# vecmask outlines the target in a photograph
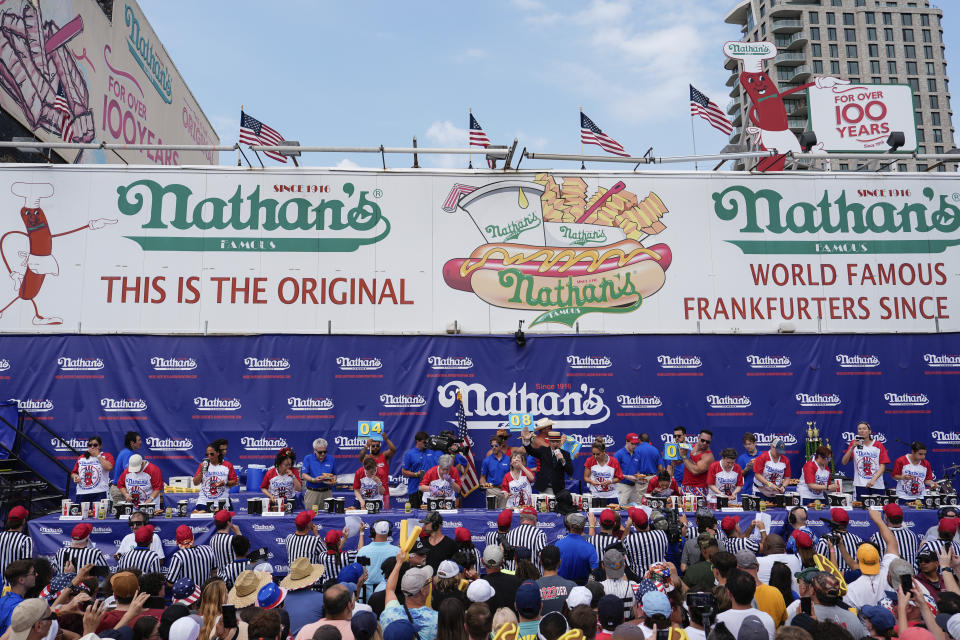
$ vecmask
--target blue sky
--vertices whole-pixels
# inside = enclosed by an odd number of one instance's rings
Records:
[[[721,44],[740,35],[735,27],[722,21],[734,0],[490,0],[479,2],[330,2],[295,0],[269,3],[240,0],[139,0],[141,7],[224,144],[232,144],[238,137],[240,107],[301,144],[332,146],[409,146],[414,135],[421,147],[466,147],[469,106],[494,144],[509,144],[517,137],[519,149],[550,153],[579,153],[579,107],[632,154],[641,155],[652,146],[657,157],[692,154],[688,85],[692,83],[725,110],[730,98]],[[960,67],[960,1],[941,2],[949,72]],[[310,153],[300,163],[316,166],[379,166],[379,156]],[[698,153],[716,153],[728,139],[699,118],[694,124]],[[466,157],[421,156],[421,166],[466,167]],[[524,160],[522,167],[571,167],[569,162]],[[413,162],[410,156],[388,156],[388,167],[407,167]],[[235,153],[223,154],[221,162],[234,163]],[[584,153],[602,155],[599,147],[586,147]],[[619,165],[599,164],[589,168],[612,169]]]

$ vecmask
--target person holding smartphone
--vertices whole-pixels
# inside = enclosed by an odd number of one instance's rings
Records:
[[[95,502],[107,498],[110,485],[110,473],[113,469],[115,462],[112,455],[102,451],[103,444],[102,439],[98,434],[88,438],[87,449],[77,460],[72,471],[72,478],[76,486],[76,501],[81,502]]]
[[[883,475],[890,460],[887,452],[883,444],[872,436],[871,426],[866,421],[860,421],[857,425],[857,434],[842,457],[841,464],[847,464],[854,461],[854,478],[855,500],[862,500],[864,496],[869,495],[883,494],[885,488]]]

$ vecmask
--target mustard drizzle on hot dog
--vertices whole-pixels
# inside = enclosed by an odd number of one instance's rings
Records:
[[[634,249],[627,253],[618,248],[606,249],[602,255],[595,249],[578,250],[566,249],[557,252],[551,249],[538,249],[529,255],[525,255],[521,252],[511,256],[506,247],[497,246],[487,250],[476,262],[471,262],[471,258],[466,259],[460,268],[460,276],[466,277],[476,270],[483,267],[488,259],[492,259],[495,254],[500,254],[503,258],[503,265],[511,265],[531,262],[539,259],[543,259],[537,270],[543,274],[563,259],[567,261],[557,269],[561,274],[585,258],[589,258],[592,262],[587,268],[587,273],[592,273],[608,259],[616,257],[618,261],[618,268],[628,264],[637,254],[645,254],[659,261],[662,257],[654,251],[641,247]]]

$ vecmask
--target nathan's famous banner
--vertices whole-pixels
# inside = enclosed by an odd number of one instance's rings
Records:
[[[394,486],[401,485],[400,463],[418,431],[456,430],[457,394],[459,390],[476,458],[486,455],[490,438],[513,412],[554,419],[560,431],[583,445],[571,483],[577,489],[592,441],[599,436],[614,450],[622,447],[627,432],[646,433],[660,452],[676,424],[686,425],[692,443],[701,427],[712,429],[714,454],[729,446],[742,450],[742,435],[753,433],[764,451],[778,437],[785,441],[795,474],[799,476],[808,425],[814,424],[834,449],[836,464],[856,433],[856,422],[866,419],[893,456],[904,455],[913,439],[923,442],[938,478],[960,456],[960,424],[956,388],[960,373],[960,334],[836,335],[814,336],[676,335],[656,336],[530,336],[521,348],[512,337],[476,336],[66,336],[9,336],[0,341],[0,398],[11,399],[82,451],[90,434],[102,434],[106,451],[116,454],[128,429],[141,433],[143,454],[162,468],[165,476],[193,474],[208,442],[223,436],[230,440],[228,456],[235,465],[271,464],[280,447],[292,446],[302,459],[317,436],[327,438],[341,474],[353,474],[366,439],[359,437],[359,422],[379,420],[399,451],[389,468]],[[29,421],[28,432],[72,466],[73,454]],[[837,467],[850,476],[851,465]]]
[[[0,107],[45,142],[99,142],[129,144],[219,144],[219,139],[135,0],[46,0],[32,1],[16,0],[0,6],[0,54],[6,73],[0,74]],[[120,151],[56,149],[57,153],[69,162],[100,163],[137,163],[163,165],[217,164],[216,151]],[[106,15],[101,5],[112,5],[112,19]]]
[[[521,322],[537,332],[693,333],[700,332],[930,332],[959,330],[960,182],[951,175],[818,174],[749,176],[737,173],[531,173],[285,170],[76,167],[34,167],[0,166],[0,199],[9,213],[0,246],[9,277],[0,307],[0,332],[437,333],[457,328],[466,333],[513,333]]]

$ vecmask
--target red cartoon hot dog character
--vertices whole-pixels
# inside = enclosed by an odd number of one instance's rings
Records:
[[[763,61],[777,56],[777,46],[771,42],[745,42],[731,41],[724,44],[725,56],[741,61],[742,65],[739,82],[751,101],[748,117],[753,126],[746,127],[746,132],[754,136],[755,142],[764,150],[775,150],[782,155],[791,152],[798,154],[802,152],[796,135],[789,129],[786,109],[783,97],[815,85],[819,88],[833,87],[842,84],[848,84],[847,80],[829,77],[818,77],[813,81],[780,92],[776,84],[762,66]],[[785,157],[779,155],[762,159],[758,166],[760,171],[783,171],[785,163]]]
[[[40,206],[40,200],[51,197],[54,193],[53,185],[48,183],[32,183],[16,182],[11,185],[11,193],[24,199],[20,214],[26,231],[9,231],[0,238],[0,255],[18,294],[0,310],[0,316],[18,300],[30,300],[34,309],[33,325],[62,325],[62,318],[41,315],[35,299],[41,289],[46,275],[59,276],[59,266],[52,252],[53,238],[67,235],[86,229],[99,229],[108,224],[116,224],[116,219],[92,219],[85,225],[59,233],[52,233],[45,212]],[[11,266],[6,253],[6,240],[15,234],[27,237],[27,251],[17,251],[20,260]]]

